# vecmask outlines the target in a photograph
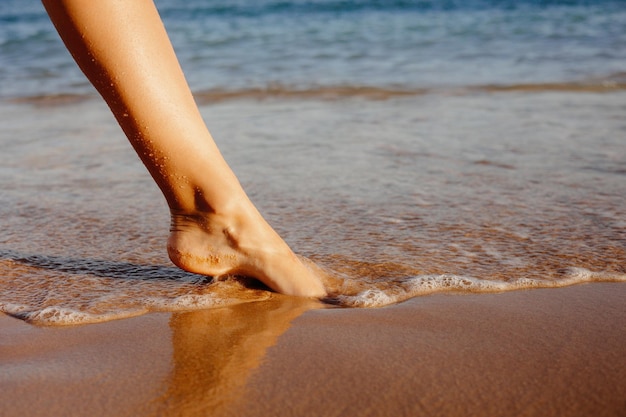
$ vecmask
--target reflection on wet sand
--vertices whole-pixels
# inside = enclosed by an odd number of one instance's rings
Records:
[[[166,382],[165,394],[159,399],[160,414],[176,416],[213,416],[227,414],[227,407],[243,395],[246,382],[252,370],[259,366],[268,347],[275,344],[279,336],[289,328],[291,322],[305,311],[322,307],[318,301],[289,297],[277,296],[267,301],[245,303],[224,308],[181,313],[174,313],[170,321],[172,332],[173,354],[173,368]]]

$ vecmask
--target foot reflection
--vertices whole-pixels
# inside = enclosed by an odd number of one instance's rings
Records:
[[[246,382],[252,370],[259,366],[268,347],[275,344],[279,336],[287,330],[291,322],[305,311],[321,307],[321,302],[293,297],[277,296],[267,301],[245,303],[224,308],[173,314],[170,324],[172,330],[173,352],[173,369],[168,379],[168,386],[161,405],[165,415],[190,416],[214,416],[224,413],[229,405],[238,399],[243,393]]]

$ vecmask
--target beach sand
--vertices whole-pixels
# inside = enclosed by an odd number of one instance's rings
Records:
[[[593,283],[557,289],[527,290],[493,294],[441,294],[415,298],[404,303],[378,309],[348,309],[322,308],[316,303],[281,296],[265,301],[225,308],[184,313],[156,313],[129,319],[74,327],[40,328],[0,315],[0,416],[196,416],[403,416],[626,416],[626,285],[618,283]]]

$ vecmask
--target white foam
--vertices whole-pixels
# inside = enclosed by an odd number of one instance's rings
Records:
[[[164,291],[159,294],[158,289],[147,296],[139,294],[135,291],[126,291],[122,288],[118,287],[102,294],[93,294],[72,299],[54,297],[55,291],[43,294],[39,297],[23,297],[23,303],[13,302],[0,302],[0,312],[7,314],[33,324],[47,326],[57,326],[96,323],[124,318],[132,317],[154,311],[187,311],[223,307],[250,301],[258,301],[272,297],[270,292],[249,290],[230,283],[221,283],[217,288],[211,285],[203,289],[207,292],[200,294],[185,294],[178,296],[173,296]]]
[[[626,282],[626,274],[598,272],[593,272],[583,268],[567,268],[562,271],[563,277],[557,280],[546,280],[523,278],[510,281],[497,281],[487,280],[471,277],[447,274],[439,275],[421,275],[396,280],[386,288],[366,289],[354,294],[338,294],[333,297],[333,302],[346,307],[379,307],[400,302],[413,297],[443,292],[463,292],[484,293],[501,292],[534,288],[553,288],[569,286],[589,282]],[[344,283],[343,288],[350,287]]]
[[[153,311],[186,311],[215,308],[248,302],[265,300],[273,296],[269,291],[249,289],[236,280],[226,280],[207,285],[183,283],[185,292],[181,294],[170,287],[176,283],[158,284],[141,283],[141,287],[120,283],[115,288],[103,286],[99,291],[83,292],[81,297],[59,298],[61,290],[73,289],[71,285],[61,285],[44,293],[39,292],[37,296],[33,296],[34,286],[25,286],[25,296],[18,302],[13,301],[0,302],[0,311],[37,325],[70,325],[100,322],[136,316]],[[582,268],[567,268],[560,271],[555,279],[521,278],[509,281],[498,281],[449,274],[435,275],[421,275],[377,281],[372,283],[347,277],[337,278],[329,301],[344,307],[358,307],[369,308],[380,307],[400,302],[413,297],[443,292],[461,292],[484,293],[510,291],[522,289],[563,287],[588,282],[626,282],[626,274],[595,272]]]
[[[60,306],[52,306],[39,309],[30,309],[24,306],[9,304],[2,304],[0,308],[2,312],[20,319],[32,324],[50,326],[59,326],[83,324],[96,323],[137,316],[144,314],[148,311],[142,308],[134,309],[116,310],[103,313],[93,313]]]

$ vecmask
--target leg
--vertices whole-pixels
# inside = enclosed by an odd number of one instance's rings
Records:
[[[202,119],[152,0],[43,0],[44,5],[66,45],[83,71],[104,98],[134,148],[165,196],[172,215],[172,226],[167,248],[171,260],[182,269],[207,275],[240,274],[257,278],[276,291],[292,295],[323,296],[325,291],[319,279],[295,255],[259,213],[250,201],[216,146]]]

